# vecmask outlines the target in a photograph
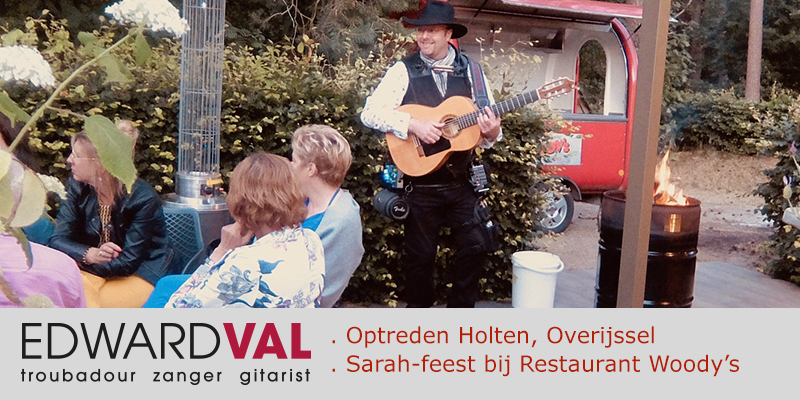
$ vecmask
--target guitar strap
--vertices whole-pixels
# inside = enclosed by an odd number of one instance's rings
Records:
[[[490,104],[486,85],[480,64],[476,61],[470,58],[470,68],[471,76],[473,83],[473,94],[475,102],[479,109],[489,106]],[[490,186],[488,180],[488,176],[485,172],[476,174],[476,171],[485,171],[486,167],[481,161],[476,165],[472,165],[470,169],[470,180],[479,196],[485,195],[488,191]],[[474,163],[474,153],[472,156]]]
[[[490,252],[497,251],[500,247],[498,230],[497,226],[490,218],[490,211],[486,199],[490,186],[486,165],[480,162],[478,165],[473,165],[470,169],[470,182],[473,186],[479,198],[475,206],[474,215],[473,220],[465,224],[464,228],[470,228],[477,225],[479,227],[482,234],[484,250]],[[470,69],[473,86],[473,96],[477,106],[481,109],[490,105],[490,102],[484,78],[480,64],[474,60],[470,59]]]
[[[474,88],[473,89],[473,96],[477,105],[481,109],[490,105],[488,94],[481,67],[479,63],[469,57],[471,76]]]

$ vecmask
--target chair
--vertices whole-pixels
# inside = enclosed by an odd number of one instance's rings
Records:
[[[174,251],[174,257],[179,261],[176,265],[180,266],[180,270],[171,272],[185,274],[194,272],[187,269],[192,259],[205,248],[202,236],[199,215],[196,209],[188,207],[164,207],[164,212],[168,239],[170,240]]]

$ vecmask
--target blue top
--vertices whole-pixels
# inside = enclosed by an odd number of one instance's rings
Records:
[[[42,216],[34,223],[22,229],[29,241],[44,245],[46,246],[54,231],[54,227],[51,221],[46,216]]]
[[[317,230],[325,214],[325,210],[321,212],[313,215],[307,218],[306,220],[302,222],[302,227],[313,231]],[[338,188],[330,200],[328,206],[325,208],[330,207],[340,190]],[[308,205],[309,200],[306,198],[306,205]]]
[[[324,215],[324,210],[323,212],[310,216],[306,220],[302,222],[302,227],[309,230],[316,231]]]

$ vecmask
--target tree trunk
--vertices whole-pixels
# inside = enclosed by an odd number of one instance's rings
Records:
[[[751,0],[750,5],[750,12],[749,31],[745,95],[746,99],[755,102],[760,102],[761,66],[763,26],[763,0]]]
[[[701,74],[704,63],[704,38],[701,34],[702,14],[704,0],[694,0],[689,6],[687,11],[689,21],[695,23],[697,28],[695,30],[692,34],[692,38],[690,43],[689,52],[695,64],[693,72],[688,76],[694,87],[701,81]]]

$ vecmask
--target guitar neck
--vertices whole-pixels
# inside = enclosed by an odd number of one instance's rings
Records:
[[[536,90],[532,90],[515,96],[498,103],[493,104],[489,106],[496,117],[522,107],[528,104],[535,102],[540,99]],[[476,124],[478,117],[484,112],[481,110],[477,110],[473,112],[459,116],[452,121],[458,124],[459,130],[461,130]]]

